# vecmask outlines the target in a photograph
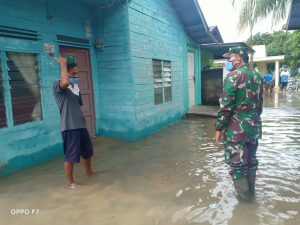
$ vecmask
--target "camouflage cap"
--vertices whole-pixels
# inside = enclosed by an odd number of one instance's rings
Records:
[[[231,54],[237,54],[241,55],[248,54],[248,49],[245,47],[239,46],[235,46],[237,47],[233,47],[229,48],[229,51],[222,56],[225,58],[229,58]]]

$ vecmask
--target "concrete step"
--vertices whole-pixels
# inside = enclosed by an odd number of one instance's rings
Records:
[[[193,105],[195,106],[191,106],[189,111],[188,111],[186,115],[187,117],[192,116],[204,116],[215,117],[217,116],[217,112],[219,108],[219,106],[201,105]]]

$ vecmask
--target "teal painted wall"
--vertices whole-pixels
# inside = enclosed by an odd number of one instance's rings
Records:
[[[70,0],[64,1],[55,0],[49,1],[48,8],[45,0],[29,0],[25,2],[20,0],[4,1],[0,0],[2,12],[0,16],[0,25],[26,29],[35,30],[40,34],[40,40],[34,41],[0,37],[0,55],[5,61],[5,51],[33,52],[38,54],[39,59],[43,121],[29,123],[13,127],[11,119],[9,128],[0,129],[0,177],[21,169],[53,158],[63,153],[59,125],[59,112],[52,94],[52,85],[54,80],[59,79],[59,68],[53,58],[43,52],[43,43],[53,43],[57,53],[60,43],[56,39],[56,35],[63,35],[87,39],[85,27],[86,20],[91,22],[93,34],[89,41],[99,38],[104,42],[102,48],[95,48],[92,44],[84,48],[89,48],[91,61],[97,135],[103,135],[126,140],[138,140],[181,119],[188,108],[187,65],[187,51],[195,51],[195,60],[196,86],[201,85],[200,80],[200,52],[196,45],[185,33],[176,14],[169,1],[150,0],[131,0],[129,6],[120,3],[106,9],[94,9]],[[172,102],[160,105],[154,105],[154,97],[152,63],[153,59],[170,60],[172,63],[172,88],[173,98]],[[201,99],[200,92],[195,88],[196,104]],[[64,43],[63,45],[82,47],[77,45]]]
[[[187,80],[187,73],[186,60],[188,48],[186,43],[194,42],[189,39],[185,33],[173,7],[169,1],[151,0],[153,1],[141,0],[132,0],[129,5],[129,22],[133,80],[135,92],[135,104],[136,112],[135,114],[137,138],[141,138],[177,121],[181,119],[187,110],[185,107],[186,99],[186,94],[188,94],[188,88],[186,84]],[[155,106],[154,102],[153,71],[152,70],[152,59],[166,60],[171,61],[172,91],[173,101]],[[198,51],[196,45],[195,63],[197,64],[199,60]],[[199,97],[198,95],[196,101],[199,102]]]
[[[100,114],[98,132],[101,135],[113,137],[120,139],[131,140],[135,140],[135,106],[134,95],[135,97],[133,82],[131,67],[130,44],[129,39],[128,8],[126,4],[100,10],[96,11],[96,21],[95,29],[98,35],[103,41],[103,48],[95,51],[96,53],[99,78],[99,84],[100,104],[96,106]]]
[[[55,0],[49,1],[48,11],[48,15],[53,17],[47,20],[47,10],[46,1],[42,0],[28,0],[28,1],[14,0],[9,1],[0,1],[1,8],[0,21],[0,25],[32,30],[36,30],[40,35],[40,40],[36,41],[31,41],[19,39],[0,37],[0,50],[2,61],[6,60],[5,53],[7,51],[30,52],[38,54],[39,62],[43,120],[16,126],[13,126],[11,116],[9,120],[9,128],[0,128],[0,176],[5,175],[18,170],[53,158],[63,153],[61,141],[61,137],[59,125],[59,112],[52,93],[52,85],[54,80],[59,79],[59,69],[54,59],[48,56],[43,50],[43,43],[54,43],[57,53],[59,44],[56,40],[56,34],[82,38],[86,38],[85,25],[85,21],[93,19],[93,11],[84,5],[69,1],[61,1]],[[91,49],[91,57],[93,64],[94,95],[96,106],[100,95],[98,81],[97,67],[95,57],[95,52]],[[99,108],[96,108],[96,115],[99,115]],[[6,98],[10,91],[6,90]]]

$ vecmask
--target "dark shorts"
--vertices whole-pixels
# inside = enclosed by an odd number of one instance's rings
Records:
[[[265,83],[264,86],[265,89],[268,90],[272,88],[273,84],[271,83]]]
[[[87,129],[85,128],[81,128],[83,129],[66,130],[62,132],[63,145],[65,157],[65,162],[69,162],[76,163],[80,162],[80,157],[87,159],[91,158],[93,155],[93,146]]]
[[[282,88],[287,86],[288,82],[282,82],[281,86]]]

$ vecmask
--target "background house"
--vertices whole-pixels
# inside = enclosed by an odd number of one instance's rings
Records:
[[[252,47],[255,51],[255,53],[253,57],[253,61],[255,65],[257,71],[262,75],[263,75],[268,72],[268,70],[272,71],[274,77],[275,83],[275,89],[279,90],[280,72],[280,65],[284,60],[284,55],[271,56],[267,56],[266,49],[265,45],[257,45]]]
[[[292,0],[292,2],[291,6],[287,23],[286,28],[288,30],[299,30],[300,28],[300,0]]]
[[[218,42],[209,29],[199,6],[196,0],[171,0],[167,1],[153,0],[95,0],[91,1],[30,0],[26,1],[12,0],[0,3],[2,11],[0,18],[0,167],[0,175],[5,175],[25,167],[51,159],[56,156],[62,154],[61,137],[59,129],[59,112],[52,94],[52,85],[54,80],[59,79],[59,68],[52,56],[65,55],[67,59],[78,63],[81,90],[84,103],[83,110],[91,136],[102,135],[125,140],[138,140],[156,131],[181,119],[192,104],[201,104],[201,51],[198,44]]]
[[[235,42],[231,43],[223,43],[201,44],[200,46],[203,57],[202,58],[202,70],[201,74],[202,82],[202,103],[205,105],[212,105],[219,106],[219,97],[222,92],[223,88],[223,80],[225,76],[228,72],[224,66],[225,59],[223,57],[224,53],[228,52],[229,48],[233,47],[242,46],[248,49],[248,53],[249,52],[253,54],[254,50],[249,46],[243,42]]]

